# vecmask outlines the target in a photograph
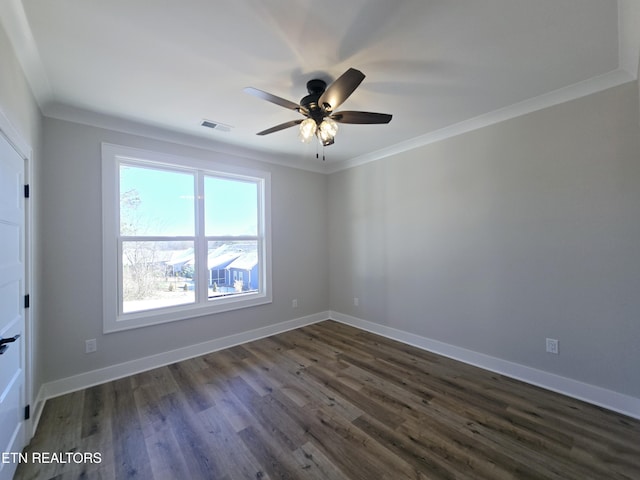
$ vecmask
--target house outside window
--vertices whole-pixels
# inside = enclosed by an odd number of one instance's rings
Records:
[[[213,162],[173,156],[109,144],[102,145],[103,190],[103,269],[104,291],[104,332],[110,332],[212,314],[271,302],[270,263],[269,207],[270,177],[268,172],[243,169]]]

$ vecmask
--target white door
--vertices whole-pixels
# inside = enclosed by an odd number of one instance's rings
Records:
[[[11,480],[17,465],[17,459],[12,455],[20,453],[26,442],[24,412],[26,403],[25,394],[25,346],[24,335],[25,325],[24,306],[25,280],[24,177],[24,161],[0,132],[0,353],[0,453],[0,480]]]

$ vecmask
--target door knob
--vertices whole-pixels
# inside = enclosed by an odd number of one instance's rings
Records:
[[[8,349],[9,345],[7,345],[7,344],[15,342],[21,336],[18,334],[13,337],[7,338],[0,338],[0,355],[2,354]]]
[[[9,338],[0,338],[0,346],[1,346],[8,343],[13,343],[21,336],[18,334],[13,337]]]

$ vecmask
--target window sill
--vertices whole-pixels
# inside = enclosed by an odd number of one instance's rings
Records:
[[[251,293],[219,298],[211,303],[204,305],[183,305],[123,314],[112,320],[105,319],[103,333],[111,333],[189,319],[268,304],[273,302],[270,294]]]

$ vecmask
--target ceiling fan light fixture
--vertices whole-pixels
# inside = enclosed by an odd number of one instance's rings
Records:
[[[325,146],[325,147],[333,144],[334,142],[334,138],[332,137],[331,137],[324,139],[320,138],[320,140],[323,146]]]
[[[300,123],[299,133],[299,137],[303,143],[309,143],[312,139],[316,133],[317,129],[317,124],[312,118],[308,118]]]
[[[330,118],[326,117],[321,123],[318,129],[317,134],[318,137],[323,146],[327,146],[334,143],[334,138],[338,130],[338,126],[336,122]]]
[[[261,136],[273,133],[299,124],[299,139],[305,143],[310,143],[315,136],[324,147],[333,144],[339,127],[336,122],[348,124],[385,124],[390,122],[392,116],[387,114],[359,111],[353,111],[333,112],[348,98],[364,79],[365,75],[357,69],[350,68],[327,87],[326,81],[319,79],[312,79],[307,82],[308,95],[302,98],[299,104],[293,102],[252,87],[244,88],[245,92],[267,101],[302,114],[306,118],[283,123],[257,133]]]
[[[335,137],[338,130],[338,124],[332,119],[328,117],[324,118],[319,127],[320,132],[318,133],[322,136],[329,137]]]

